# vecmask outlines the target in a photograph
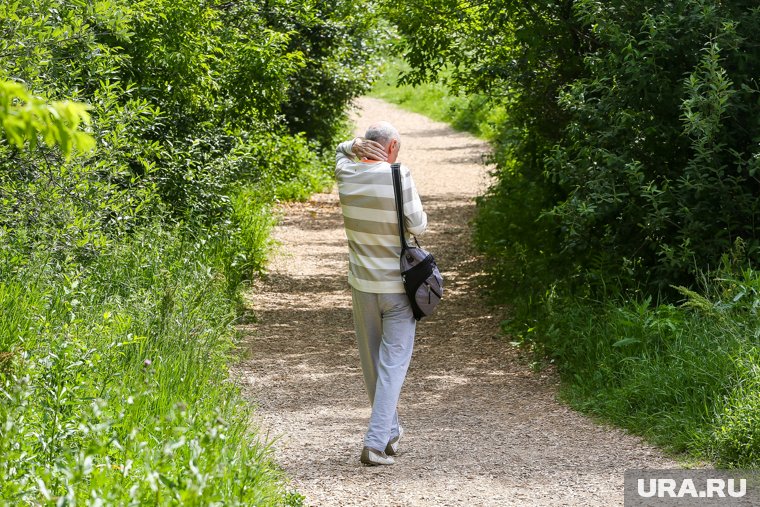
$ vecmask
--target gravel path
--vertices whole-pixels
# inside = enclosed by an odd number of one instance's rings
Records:
[[[281,222],[274,233],[281,246],[266,278],[255,285],[247,296],[259,322],[243,327],[247,359],[235,371],[257,411],[258,424],[274,441],[275,455],[309,506],[369,506],[605,506],[622,505],[623,472],[632,468],[671,468],[677,465],[637,438],[595,423],[556,401],[556,379],[548,374],[533,374],[499,333],[500,308],[486,308],[477,289],[482,262],[470,248],[470,222],[474,212],[474,197],[485,189],[487,172],[480,160],[488,145],[468,135],[376,99],[358,100],[357,132],[362,133],[371,122],[385,118],[395,124],[403,137],[400,160],[411,168],[429,218],[429,230],[419,241],[435,254],[446,279],[446,297],[435,315],[418,326],[416,349],[398,409],[407,431],[394,467],[362,467],[358,458],[370,412],[353,337],[349,290],[346,282],[347,250],[337,194],[317,194],[308,203],[283,205]]]

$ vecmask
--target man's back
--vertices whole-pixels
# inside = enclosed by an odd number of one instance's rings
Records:
[[[401,249],[390,165],[386,162],[355,162],[351,157],[349,142],[340,145],[337,152],[336,171],[340,199],[349,247],[349,282],[352,287],[365,292],[380,293],[405,293],[400,275],[399,258]],[[407,230],[413,234],[420,234],[426,229],[427,220],[409,170],[402,165],[402,185],[404,189],[404,207]]]

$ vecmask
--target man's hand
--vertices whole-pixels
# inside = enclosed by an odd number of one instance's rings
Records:
[[[357,157],[380,161],[387,161],[387,153],[382,145],[374,141],[365,139],[361,137],[357,137],[354,141],[351,150]]]

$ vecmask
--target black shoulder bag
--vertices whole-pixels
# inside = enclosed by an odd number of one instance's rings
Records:
[[[416,246],[407,245],[405,230],[405,216],[403,210],[403,195],[400,168],[400,164],[394,162],[391,166],[401,247],[400,265],[402,280],[416,320],[420,319],[431,314],[441,300],[443,293],[443,279],[432,254],[421,248],[415,236],[414,239]]]

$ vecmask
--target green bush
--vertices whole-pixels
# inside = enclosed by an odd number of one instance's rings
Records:
[[[324,181],[323,150],[343,127],[346,107],[352,98],[368,88],[375,50],[383,41],[363,3],[339,4],[275,2],[223,2],[110,0],[96,4],[51,0],[36,2],[25,0],[3,6],[0,15],[4,46],[0,78],[22,80],[34,93],[46,98],[71,98],[90,104],[98,150],[82,167],[101,183],[107,182],[119,190],[127,189],[132,202],[121,211],[127,214],[149,196],[155,196],[176,221],[191,220],[209,224],[229,213],[229,193],[242,179],[252,183],[265,179],[294,193],[297,185]],[[46,166],[41,153],[23,160],[25,173],[35,176]],[[236,154],[261,151],[255,159],[236,158]],[[281,154],[265,148],[280,142]],[[105,220],[114,213],[104,209]],[[314,170],[315,178],[304,173]]]
[[[524,246],[534,244],[522,269],[538,272],[551,265],[562,267],[544,274],[544,291],[554,284],[605,291],[603,278],[630,288],[641,287],[655,296],[675,284],[693,285],[698,272],[716,267],[737,236],[746,240],[748,259],[758,261],[754,217],[758,200],[755,177],[760,127],[757,121],[758,89],[754,80],[760,60],[756,29],[760,12],[752,1],[736,0],[718,5],[709,0],[610,2],[583,0],[576,2],[539,2],[530,5],[504,1],[444,8],[433,2],[385,6],[402,36],[402,49],[411,69],[402,75],[403,82],[418,83],[444,77],[454,93],[480,94],[507,109],[495,136],[501,167],[492,206],[483,207],[480,215],[520,207],[531,209],[532,219],[548,226],[555,241],[543,248],[546,228],[541,226],[533,239],[523,213],[506,216],[512,226],[482,233],[485,241],[502,242],[507,258],[519,257]],[[539,205],[534,201],[539,186]],[[568,280],[567,265],[574,277]]]
[[[760,65],[756,27],[760,12],[752,2],[734,1],[721,4],[700,0],[683,0],[666,4],[644,1],[638,3],[578,1],[576,14],[596,44],[584,57],[584,76],[569,83],[558,100],[569,117],[563,138],[548,158],[548,173],[568,191],[568,198],[558,202],[551,211],[563,228],[562,250],[582,266],[588,266],[589,255],[605,250],[611,272],[633,265],[636,282],[655,292],[674,284],[692,284],[698,271],[716,267],[737,236],[745,239],[750,260],[757,261],[755,217],[758,199],[755,177],[760,126],[757,121],[758,89],[754,79]]]
[[[265,1],[259,10],[270,26],[279,31],[298,34],[290,38],[288,49],[304,56],[304,66],[297,72],[288,77],[287,98],[283,106],[283,111],[290,134],[297,135],[303,133],[332,155],[334,149],[333,142],[343,131],[347,107],[353,98],[369,91],[385,46],[387,37],[378,24],[375,2],[364,0],[359,1],[335,0],[330,1],[316,0],[294,3],[286,0],[275,2]]]
[[[503,324],[514,341],[533,347],[540,359],[555,361],[564,381],[564,392],[574,405],[646,435],[661,444],[727,465],[757,467],[757,446],[757,273],[749,268],[759,263],[757,215],[758,197],[757,170],[760,130],[757,76],[760,63],[758,31],[760,8],[749,0],[614,1],[445,3],[428,0],[412,4],[382,3],[400,33],[402,51],[409,68],[399,80],[413,85],[444,80],[451,96],[482,97],[507,111],[492,129],[496,182],[478,202],[475,238],[495,276],[494,297],[512,305],[511,319]]]
[[[242,285],[264,268],[273,218],[271,208],[276,199],[304,198],[327,183],[324,147],[344,125],[345,106],[365,85],[375,45],[371,39],[358,43],[373,30],[373,16],[343,18],[313,2],[311,27],[329,23],[334,32],[353,33],[337,43],[314,37],[307,52],[298,47],[308,25],[288,26],[305,8],[291,2],[251,2],[21,0],[0,4],[0,310],[0,456],[0,505],[104,504],[109,505],[300,505],[300,495],[286,491],[285,478],[250,428],[249,407],[229,378]],[[325,86],[318,106],[301,100],[301,118],[326,130],[301,134],[286,119],[296,87],[312,84],[314,68],[321,69],[318,82],[340,81],[333,96]],[[309,118],[328,102],[331,115]]]

